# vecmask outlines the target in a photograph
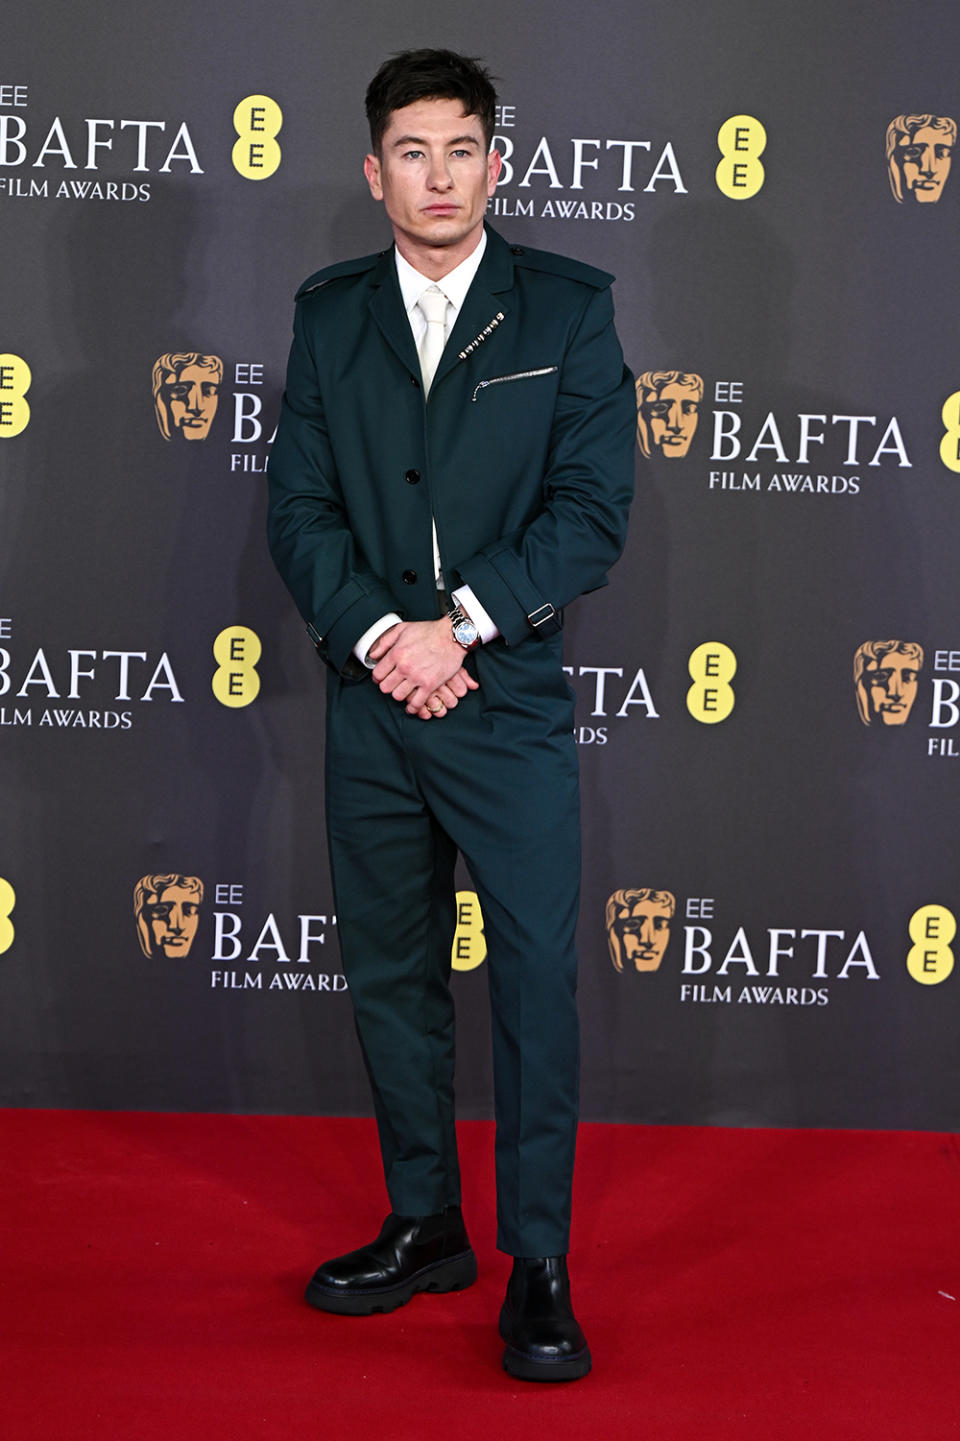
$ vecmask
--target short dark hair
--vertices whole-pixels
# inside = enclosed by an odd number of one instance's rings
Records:
[[[476,115],[480,120],[488,149],[492,144],[495,122],[496,91],[489,73],[479,60],[441,49],[420,49],[400,52],[383,63],[368,86],[365,101],[373,151],[378,154],[392,112],[424,99],[453,99],[461,101],[465,115]]]

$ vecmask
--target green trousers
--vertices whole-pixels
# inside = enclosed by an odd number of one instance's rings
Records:
[[[354,683],[328,678],[326,768],[327,822],[340,943],[363,1055],[371,1083],[390,1205],[399,1215],[430,1215],[461,1201],[454,1120],[454,1008],[449,986],[455,918],[454,865],[461,851],[483,908],[491,1005],[496,1123],[498,1247],[512,1256],[558,1256],[569,1249],[570,1200],[577,1124],[579,1059],[575,939],[580,877],[579,804],[572,696],[560,669],[559,638],[508,649],[501,643],[472,657],[481,686],[441,720],[420,721],[368,680]]]

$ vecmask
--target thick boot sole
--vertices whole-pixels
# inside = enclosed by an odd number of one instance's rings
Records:
[[[450,1292],[465,1289],[474,1283],[477,1277],[477,1263],[475,1254],[471,1249],[457,1256],[441,1260],[423,1268],[405,1281],[394,1286],[376,1290],[372,1288],[339,1289],[327,1288],[311,1280],[306,1289],[305,1298],[308,1303],[318,1309],[338,1314],[365,1315],[390,1312],[404,1305],[418,1292]]]
[[[554,1382],[570,1381],[582,1378],[590,1372],[592,1364],[589,1349],[563,1360],[548,1361],[538,1359],[517,1351],[508,1345],[505,1349],[502,1362],[504,1370],[518,1379],[529,1381]]]

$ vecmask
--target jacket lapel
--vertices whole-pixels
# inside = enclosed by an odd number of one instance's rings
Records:
[[[486,251],[446,344],[435,375],[431,392],[449,373],[509,330],[510,320],[510,292],[513,286],[513,263],[509,247],[499,235],[488,227]]]
[[[371,275],[371,285],[375,287],[369,303],[370,314],[387,342],[413,376],[419,379],[420,365],[409,321],[404,309],[396,269],[393,247],[383,253],[379,263]]]

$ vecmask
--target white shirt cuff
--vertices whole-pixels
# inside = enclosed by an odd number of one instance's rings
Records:
[[[483,644],[488,644],[500,635],[499,629],[479,601],[470,586],[463,586],[452,592],[452,599],[476,625]]]
[[[391,612],[386,614],[365,631],[353,648],[353,653],[367,668],[372,670],[378,662],[368,659],[368,652],[379,637],[392,626],[400,622],[401,616]]]

